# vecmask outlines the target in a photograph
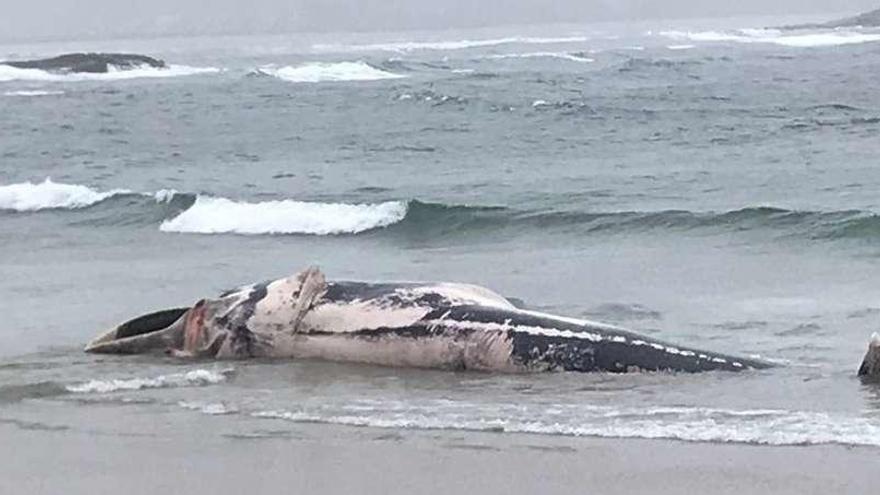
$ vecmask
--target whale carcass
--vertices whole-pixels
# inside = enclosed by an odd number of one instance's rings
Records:
[[[673,345],[613,326],[517,308],[502,296],[479,286],[451,283],[378,283],[330,281],[315,267],[289,277],[241,287],[186,307],[169,309],[144,315],[119,325],[87,344],[86,352],[128,354],[162,352],[182,357],[221,358],[308,358],[393,366],[512,372],[539,371],[619,372],[664,370],[690,372],[718,370],[737,371],[770,367],[766,362]]]

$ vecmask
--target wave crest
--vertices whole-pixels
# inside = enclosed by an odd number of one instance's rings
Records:
[[[570,36],[568,37],[511,37],[476,40],[451,40],[429,41],[403,41],[383,43],[359,44],[322,44],[312,45],[314,50],[329,52],[351,52],[376,51],[407,52],[421,50],[432,50],[443,51],[496,46],[510,44],[535,44],[539,45],[586,42],[589,38],[582,36]]]
[[[732,31],[665,31],[658,33],[662,36],[676,40],[711,42],[766,43],[792,47],[822,47],[864,43],[880,41],[880,34],[838,30],[800,34],[784,34],[780,31],[775,29],[740,29]]]
[[[216,384],[226,381],[233,371],[229,369],[217,371],[202,369],[197,369],[182,373],[163,375],[151,378],[142,378],[95,380],[67,386],[67,390],[74,393],[106,393],[120,391],[129,391],[145,389],[200,386],[204,386]]]
[[[83,208],[97,203],[118,194],[131,193],[127,190],[119,189],[103,192],[94,190],[84,185],[56,183],[47,177],[42,183],[27,182],[0,186],[0,210],[8,210],[20,212],[62,208],[67,209]]]
[[[776,237],[796,237],[817,240],[871,240],[880,238],[880,215],[868,210],[808,211],[759,206],[726,211],[698,211],[676,210],[643,211],[523,210],[505,207],[435,203],[415,200],[366,203],[314,202],[285,199],[255,202],[164,190],[152,193],[142,193],[121,189],[102,191],[82,185],[56,183],[48,179],[41,183],[29,182],[0,186],[0,212],[20,213],[51,210],[71,216],[75,226],[158,226],[164,232],[209,234],[282,235],[328,235],[365,234],[424,240],[450,237],[560,232],[579,235],[620,235],[656,231],[677,234],[691,232],[714,234],[753,232]],[[537,111],[552,107],[568,111],[590,111],[588,107],[578,107],[538,100],[532,104]],[[412,152],[428,152],[432,148],[406,148]]]
[[[11,97],[28,97],[51,96],[57,96],[65,94],[64,91],[33,90],[19,90],[17,91],[10,91],[4,92],[4,96]]]
[[[595,59],[588,56],[583,52],[526,52],[524,53],[515,53],[493,54],[477,57],[479,59],[495,60],[518,59],[527,59],[544,58],[559,59],[573,62],[584,63],[588,63],[595,62]]]
[[[335,410],[305,408],[297,410],[270,410],[250,412],[251,417],[300,423],[319,423],[378,428],[480,431],[500,433],[522,433],[582,437],[669,439],[697,442],[738,443],[765,445],[807,445],[830,444],[879,446],[880,425],[866,418],[840,416],[804,411],[772,410],[739,410],[696,407],[663,407],[626,409],[598,406],[576,406],[556,405],[544,408],[562,411],[569,414],[548,417],[540,411],[529,411],[527,415],[516,411],[497,412],[445,410],[446,405],[436,405],[432,408],[418,407],[385,411],[371,407],[355,409],[351,407]]]
[[[387,226],[400,221],[407,215],[408,203],[396,201],[374,204],[316,203],[288,200],[281,200],[256,203],[238,202],[223,198],[199,196],[192,206],[177,216],[162,223],[159,229],[165,232],[199,233],[204,234],[232,233],[241,234],[312,234],[316,235],[353,234]]]
[[[170,65],[164,68],[145,66],[129,69],[112,69],[105,73],[54,73],[38,69],[24,68],[18,68],[0,63],[0,82],[14,81],[18,80],[35,81],[60,82],[95,81],[113,81],[143,78],[161,78],[187,76],[220,72],[220,69],[213,67],[193,67],[182,65]]]
[[[258,69],[258,73],[269,75],[289,82],[304,83],[359,81],[370,81],[403,78],[407,76],[381,70],[362,61],[355,62],[338,62],[334,63],[320,62],[307,63],[299,66],[265,67]]]

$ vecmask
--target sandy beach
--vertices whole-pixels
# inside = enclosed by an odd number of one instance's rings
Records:
[[[206,494],[241,493],[404,494],[477,493],[488,494],[597,492],[606,494],[755,493],[793,494],[870,493],[876,473],[877,449],[836,446],[780,447],[692,443],[659,440],[623,440],[439,431],[410,431],[297,424],[296,430],[267,432],[265,436],[222,436],[180,438],[163,429],[144,436],[116,436],[69,430],[41,431],[27,425],[0,423],[2,475],[0,479],[1,493],[58,494],[124,493],[128,495],[164,493]]]

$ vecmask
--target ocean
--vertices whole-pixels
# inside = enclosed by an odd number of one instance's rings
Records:
[[[880,312],[880,93],[880,31],[868,29],[781,31],[765,27],[784,23],[776,18],[616,24],[529,26],[432,32],[315,34],[86,41],[0,45],[0,59],[23,59],[76,51],[134,52],[161,57],[170,68],[64,75],[0,66],[0,423],[35,432],[77,431],[92,436],[149,434],[158,423],[180,435],[213,435],[221,439],[287,438],[303,422],[408,430],[444,430],[772,445],[838,444],[880,447],[880,388],[860,383],[855,374]],[[611,323],[674,342],[783,364],[771,370],[690,375],[669,373],[501,375],[385,368],[322,362],[196,362],[164,358],[85,355],[81,347],[98,333],[137,314],[187,304],[241,284],[283,276],[316,264],[332,279],[453,281],[481,284],[537,310]]]

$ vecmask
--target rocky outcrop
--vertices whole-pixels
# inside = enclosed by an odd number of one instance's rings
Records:
[[[114,53],[72,53],[44,59],[0,62],[2,64],[23,69],[37,69],[55,73],[105,73],[111,70],[125,70],[143,67],[163,68],[167,66],[164,61],[143,55]]]

